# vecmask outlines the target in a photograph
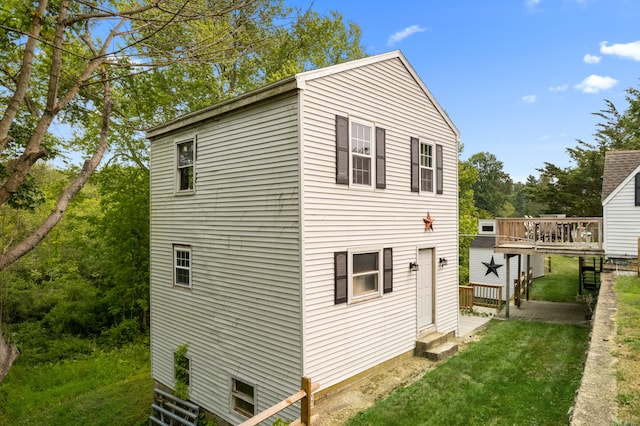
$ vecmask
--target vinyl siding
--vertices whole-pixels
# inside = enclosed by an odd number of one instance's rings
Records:
[[[303,195],[304,323],[304,372],[325,388],[412,349],[417,335],[416,306],[416,273],[409,271],[408,263],[416,261],[418,248],[434,248],[436,257],[447,257],[448,265],[442,268],[434,266],[436,287],[435,317],[437,329],[444,332],[457,330],[457,142],[455,134],[399,59],[392,59],[307,81],[302,96],[304,159]],[[357,118],[386,129],[386,189],[364,190],[336,184],[335,155],[335,114]],[[393,291],[375,299],[349,304],[334,305],[334,252],[362,248],[382,249],[393,247]],[[444,195],[419,194],[410,192],[410,139],[413,135],[444,146]],[[435,220],[433,232],[425,233],[424,218],[428,211]]]
[[[635,170],[631,178],[624,181],[619,189],[608,200],[603,206],[604,228],[604,248],[606,256],[610,258],[621,257],[619,258],[638,257],[638,238],[640,238],[640,206],[635,206]]]
[[[263,410],[298,390],[302,371],[300,309],[300,257],[298,107],[296,96],[289,96],[219,117],[195,128],[163,136],[151,142],[151,344],[153,378],[166,385],[173,386],[173,353],[180,344],[189,343],[188,355],[191,359],[191,400],[234,424],[243,417],[230,410],[231,376],[256,386],[256,411]],[[195,195],[175,195],[175,141],[188,135],[197,135]],[[172,246],[175,242],[192,246],[192,291],[172,287]],[[298,415],[294,408],[280,414],[292,418]]]
[[[506,300],[506,262],[505,255],[501,253],[495,253],[491,248],[470,248],[469,265],[470,283],[497,285],[502,286],[503,300]],[[533,271],[533,277],[537,278],[545,275],[544,255],[531,255],[530,260],[530,265]],[[518,277],[518,256],[510,258],[510,284]],[[502,266],[497,269],[498,276],[492,273],[486,274],[487,268],[483,262],[490,263],[492,255],[495,263]],[[527,260],[527,255],[521,255],[521,272],[526,272]],[[509,291],[510,297],[513,297],[514,290],[512,286]]]

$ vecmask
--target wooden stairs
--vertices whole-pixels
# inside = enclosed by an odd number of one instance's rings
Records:
[[[433,332],[429,332],[419,335],[416,341],[415,354],[416,356],[425,357],[433,361],[439,361],[455,354],[458,350],[458,345],[455,341],[455,336],[454,332],[447,333]]]

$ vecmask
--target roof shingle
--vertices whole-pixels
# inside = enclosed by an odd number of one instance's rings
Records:
[[[640,150],[632,151],[607,151],[605,155],[605,160],[601,200],[604,201],[629,175],[634,170],[640,165]]]

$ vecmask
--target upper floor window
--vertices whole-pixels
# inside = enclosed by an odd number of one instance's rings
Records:
[[[191,267],[192,263],[191,256],[191,246],[174,245],[174,286],[191,288],[192,284],[191,275]]]
[[[177,187],[178,191],[193,191],[194,187],[194,139],[183,141],[177,143]]]
[[[416,137],[410,137],[411,174],[411,192],[434,192],[434,187],[436,194],[444,194],[444,147],[440,144],[427,143]]]
[[[374,175],[374,170],[375,148],[373,136],[373,126],[351,120],[350,133],[351,169],[351,184],[367,186],[372,186],[372,178]]]
[[[369,188],[386,189],[386,130],[371,123],[357,119],[336,115],[335,129],[336,147],[336,184],[351,185],[361,188]]]
[[[433,192],[433,177],[434,176],[433,169],[433,145],[420,141],[420,191],[427,192]]]

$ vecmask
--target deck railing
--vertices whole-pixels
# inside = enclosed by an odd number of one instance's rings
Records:
[[[309,377],[303,376],[301,379],[301,390],[282,401],[249,419],[240,424],[240,426],[255,426],[288,407],[294,404],[298,401],[302,401],[300,407],[300,418],[299,423],[303,426],[310,426],[313,420],[311,415],[312,395],[319,387],[319,383],[313,383]]]
[[[603,233],[602,218],[598,217],[579,217],[574,218],[502,218],[496,219],[496,247],[506,246],[515,247],[521,246],[535,248],[559,248],[581,250],[602,250]]]
[[[502,294],[503,286],[498,285],[481,284],[473,283],[468,284],[473,288],[474,294],[474,305],[482,306],[499,309],[500,311],[503,300]]]
[[[472,310],[474,305],[474,291],[473,287],[469,286],[459,286],[459,309]]]

